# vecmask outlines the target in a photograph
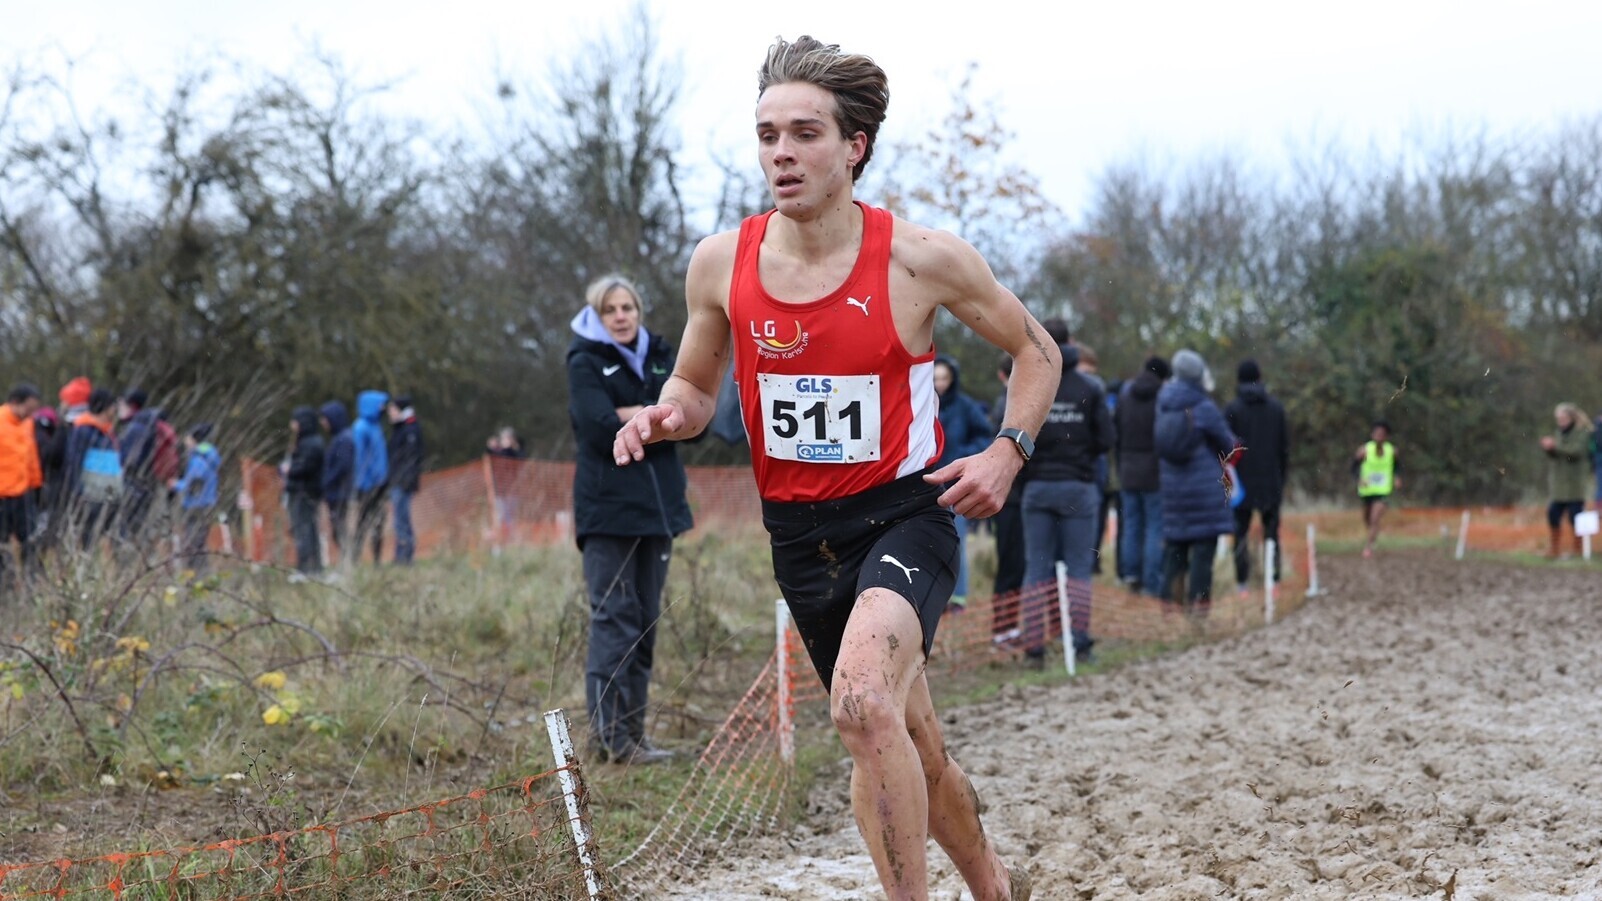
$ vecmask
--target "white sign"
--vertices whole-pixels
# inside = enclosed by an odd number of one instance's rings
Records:
[[[1599,533],[1599,513],[1595,510],[1578,513],[1574,520],[1574,528],[1576,536],[1591,536]]]

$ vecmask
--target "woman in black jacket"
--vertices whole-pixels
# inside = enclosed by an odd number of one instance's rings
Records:
[[[618,428],[642,408],[656,402],[675,364],[672,346],[643,327],[640,294],[627,279],[611,274],[589,285],[585,306],[571,323],[576,336],[568,351],[569,410],[578,449],[573,496],[575,525],[591,607],[590,637],[586,669],[586,698],[594,750],[604,760],[651,764],[671,755],[653,745],[645,734],[645,718],[657,620],[674,537],[693,526],[685,495],[686,477],[673,443],[650,444],[643,462],[619,469],[611,451]]]

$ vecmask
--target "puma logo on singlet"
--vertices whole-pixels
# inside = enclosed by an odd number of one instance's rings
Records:
[[[880,561],[893,564],[902,570],[906,575],[910,584],[913,584],[912,573],[919,571],[919,567],[907,567],[894,557],[890,555],[886,554],[881,556]]]
[[[860,301],[854,298],[848,296],[846,300],[847,304],[859,307],[866,317],[869,313],[868,303],[872,300],[871,295]]]

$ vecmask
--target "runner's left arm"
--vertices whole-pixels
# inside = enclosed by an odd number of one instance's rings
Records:
[[[973,331],[1015,359],[1003,426],[1023,430],[1032,436],[1038,434],[1056,394],[1062,368],[1060,351],[1041,325],[1014,294],[998,282],[986,261],[970,244],[948,233],[929,231],[927,241],[917,242],[932,259],[914,269],[929,274],[943,306]],[[996,440],[980,453],[954,461],[925,479],[935,483],[956,482],[940,497],[940,503],[969,518],[983,518],[998,513],[1024,460],[1010,440]]]

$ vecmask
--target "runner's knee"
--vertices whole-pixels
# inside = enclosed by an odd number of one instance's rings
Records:
[[[842,740],[850,751],[855,744],[870,743],[898,730],[904,735],[906,731],[904,711],[890,692],[867,686],[854,685],[853,680],[840,678],[838,673],[831,692],[831,718]]]

